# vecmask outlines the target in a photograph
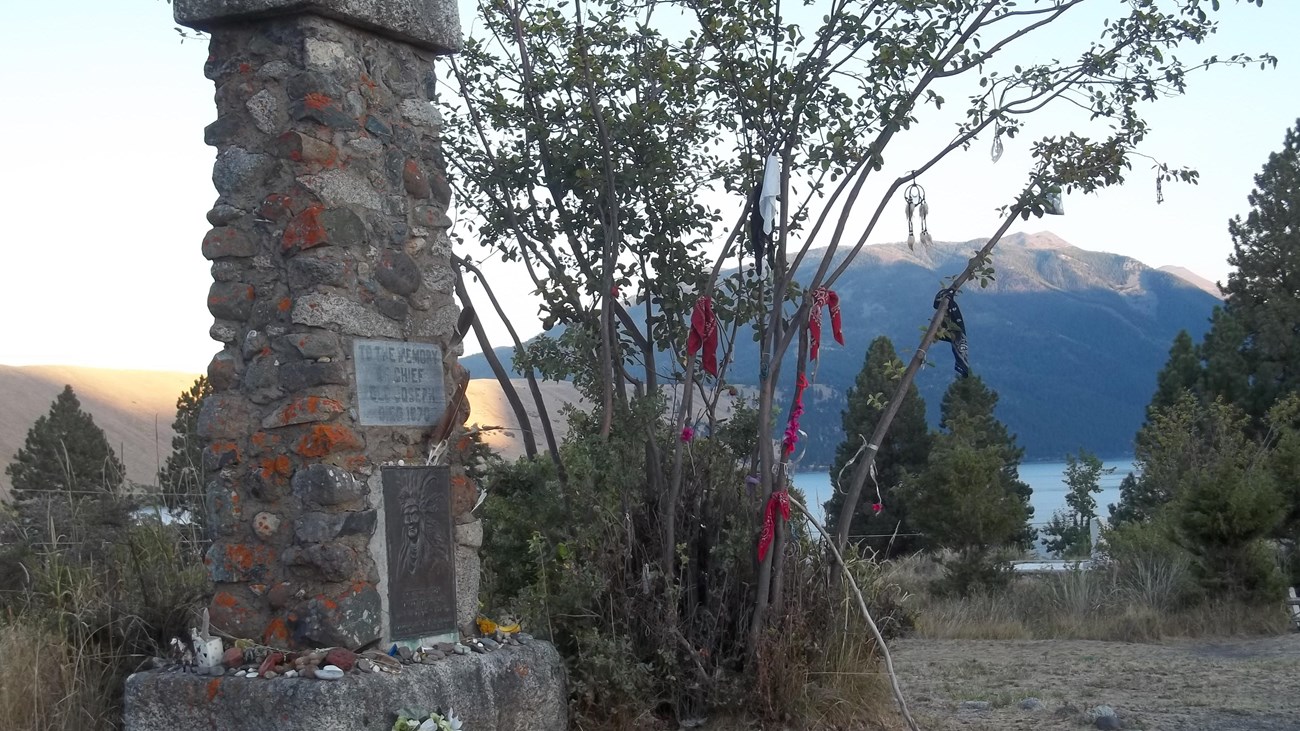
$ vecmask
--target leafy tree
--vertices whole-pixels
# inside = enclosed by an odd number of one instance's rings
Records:
[[[165,503],[170,510],[177,513],[187,510],[192,521],[201,527],[205,523],[204,490],[206,480],[202,457],[202,443],[197,434],[198,415],[203,401],[212,391],[211,386],[206,377],[201,375],[190,387],[179,395],[176,402],[177,413],[172,425],[174,434],[171,442],[172,450],[158,474],[158,481]]]
[[[988,387],[978,375],[954,380],[945,393],[941,405],[940,429],[952,429],[951,425],[960,421],[968,422],[974,447],[994,449],[1001,461],[999,476],[1003,489],[1017,496],[1021,504],[1025,523],[1014,542],[1027,550],[1034,542],[1037,533],[1026,523],[1035,516],[1031,501],[1033,489],[1019,478],[1018,469],[1025,450],[1016,445],[1016,438],[994,414],[998,398],[997,393]]]
[[[625,491],[619,514],[629,514],[634,497],[644,496],[645,517],[610,529],[627,532],[626,564],[654,574],[630,589],[681,600],[653,615],[671,626],[637,627],[628,637],[673,639],[673,646],[705,647],[702,616],[744,633],[745,657],[756,659],[783,602],[788,525],[775,519],[775,548],[757,563],[755,579],[726,597],[745,607],[704,605],[714,595],[696,590],[704,568],[684,546],[714,546],[723,523],[754,540],[762,531],[773,493],[786,487],[791,449],[772,447],[772,428],[798,435],[798,384],[809,364],[813,311],[871,238],[881,215],[912,182],[979,138],[1013,139],[1036,112],[1053,106],[1079,114],[1024,146],[1029,165],[1020,184],[1007,189],[1001,225],[944,291],[957,292],[973,277],[988,281],[992,250],[1014,220],[1043,215],[1060,192],[1091,192],[1122,182],[1148,128],[1139,111],[1150,99],[1182,93],[1190,70],[1245,58],[1184,62],[1174,50],[1204,41],[1216,24],[1202,0],[1112,1],[1112,17],[1099,17],[1095,35],[1045,61],[1024,53],[1035,35],[1105,0],[1071,0],[1024,8],[1008,0],[919,0],[902,3],[854,3],[830,0],[825,13],[767,0],[741,6],[725,0],[690,0],[675,6],[620,1],[505,0],[480,5],[485,40],[471,39],[449,69],[459,99],[446,95],[446,153],[465,216],[460,234],[506,259],[522,260],[542,300],[543,325],[564,325],[565,336],[524,356],[524,368],[572,378],[600,407],[598,440],[643,439],[640,467],[614,466],[619,479],[634,473],[647,484]],[[714,433],[718,392],[725,390],[729,344],[750,334],[759,345],[761,367],[754,447],[745,470],[757,480],[753,506],[706,522],[692,509],[693,490],[708,482],[684,429],[705,402],[702,433]],[[1014,440],[986,436],[977,417],[951,418],[946,469],[991,467],[996,483],[982,486],[1015,505],[1023,541],[1027,488],[1016,479]],[[921,362],[914,357],[890,392],[840,506],[837,541],[843,549],[864,485]],[[957,132],[902,169],[882,173],[892,147],[949,95],[974,92],[956,113]],[[780,161],[772,239],[759,251],[748,213],[768,155]],[[716,313],[722,351],[717,371],[682,352],[690,319],[708,322],[706,304]],[[632,395],[656,394],[665,381],[678,388],[674,421],[663,429],[656,412],[631,408]],[[672,676],[716,677],[694,653]],[[1161,180],[1196,180],[1196,172],[1157,164]],[[663,642],[646,641],[631,650],[640,658],[664,656]],[[943,322],[940,307],[916,350],[926,352]],[[748,265],[724,277],[722,268],[735,256]],[[879,201],[863,200],[863,190],[880,191]],[[801,263],[815,273],[796,282]],[[630,594],[624,607],[645,608]]]
[[[1279,396],[1296,391],[1300,386],[1300,333],[1295,326],[1300,320],[1300,127],[1286,131],[1283,149],[1272,154],[1255,180],[1256,187],[1248,197],[1252,209],[1245,219],[1236,216],[1228,223],[1234,250],[1228,261],[1236,269],[1229,274],[1225,289],[1227,309],[1246,333],[1244,353],[1252,376],[1252,394],[1246,406],[1251,415],[1260,420]]]
[[[65,492],[75,496],[93,493],[114,493],[124,482],[124,468],[91,415],[82,411],[80,403],[71,386],[67,385],[54,401],[48,413],[38,418],[27,434],[24,446],[6,469],[6,474],[11,477],[15,499],[20,503],[51,491]]]
[[[1046,534],[1045,545],[1049,553],[1065,558],[1086,558],[1092,551],[1092,526],[1097,517],[1097,505],[1094,495],[1101,492],[1100,476],[1107,471],[1097,456],[1082,449],[1078,455],[1067,455],[1067,467],[1063,480],[1068,488],[1066,495],[1067,510],[1054,515],[1042,532]]]
[[[1146,409],[1146,418],[1135,438],[1136,463],[1143,465],[1157,453],[1184,452],[1195,449],[1195,440],[1190,434],[1194,405],[1209,393],[1233,389],[1233,375],[1228,370],[1240,363],[1233,359],[1235,321],[1221,309],[1215,309],[1211,330],[1199,349],[1185,330],[1180,331],[1172,343],[1166,364],[1157,375],[1156,391]],[[1143,522],[1151,520],[1162,506],[1172,499],[1178,481],[1177,464],[1146,465],[1140,477],[1132,472],[1121,481],[1119,502],[1109,506],[1112,524]],[[1184,439],[1176,449],[1170,442],[1174,439]],[[1203,360],[1214,364],[1208,369]],[[1243,367],[1238,376],[1245,378]]]
[[[881,490],[880,513],[875,514],[874,501],[861,503],[853,518],[852,535],[898,533],[897,539],[888,535],[866,539],[861,542],[879,554],[888,556],[913,551],[918,543],[910,534],[915,532],[907,517],[907,509],[900,489],[906,473],[919,471],[924,465],[929,451],[931,438],[925,416],[925,404],[913,384],[908,389],[885,444],[881,446],[876,462],[876,480]],[[847,394],[845,410],[841,412],[845,439],[837,448],[830,474],[832,484],[837,486],[842,475],[848,475],[846,468],[865,446],[867,437],[873,432],[884,407],[884,395],[896,388],[904,367],[888,337],[879,335],[869,346],[862,369]],[[825,507],[830,529],[835,531],[844,494],[837,487]]]
[[[1117,527],[1124,524],[1136,524],[1149,520],[1163,503],[1157,496],[1147,491],[1146,486],[1138,477],[1136,473],[1130,472],[1121,481],[1119,488],[1119,501],[1108,505],[1111,525]]]

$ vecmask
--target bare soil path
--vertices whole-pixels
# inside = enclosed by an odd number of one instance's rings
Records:
[[[927,731],[999,729],[1028,730],[1077,730],[1091,727],[1085,712],[1101,704],[1113,707],[1124,728],[1154,731],[1300,731],[1300,633],[1282,636],[1244,639],[1183,640],[1152,644],[1068,640],[1038,641],[900,640],[892,651],[903,689],[919,724]],[[1032,696],[1044,704],[1042,710],[1022,710],[1021,701]],[[987,710],[962,709],[962,701],[989,702]]]

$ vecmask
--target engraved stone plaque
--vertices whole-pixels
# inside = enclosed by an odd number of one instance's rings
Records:
[[[356,340],[353,347],[360,424],[368,426],[433,426],[446,408],[441,347],[436,345],[398,341]]]
[[[389,602],[389,626],[392,639],[417,639],[456,631],[455,562],[448,466],[419,466],[415,467],[382,467],[382,476],[387,552],[387,591]]]

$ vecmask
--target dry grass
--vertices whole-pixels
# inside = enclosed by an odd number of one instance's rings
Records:
[[[0,728],[4,731],[105,731],[121,727],[121,693],[127,675],[191,622],[192,609],[207,591],[206,574],[183,530],[150,523],[136,525],[127,518],[127,510],[108,498],[99,501],[83,500],[49,504],[43,521],[29,521],[21,531],[11,517],[5,533],[9,540],[0,550],[0,575],[14,579],[0,590]]]
[[[116,708],[118,691],[115,685],[120,679],[110,662],[92,647],[79,645],[31,621],[21,620],[0,626],[0,712],[6,731],[24,729],[47,731],[90,731],[114,728],[121,712]]]
[[[801,548],[800,559],[787,563],[787,592],[780,624],[761,642],[756,675],[758,690],[753,697],[764,700],[768,707],[746,709],[725,723],[758,723],[747,728],[773,728],[779,722],[780,727],[807,731],[837,729],[890,729],[898,727],[899,719],[879,650],[861,614],[856,599],[846,583],[833,590],[827,583],[827,556],[811,542]],[[850,559],[851,567],[877,622],[886,635],[895,627],[891,614],[898,608],[897,587],[888,582],[877,563]],[[709,730],[732,728],[724,724],[709,724]]]
[[[894,725],[896,716],[882,660],[871,636],[854,603],[845,600],[837,609],[840,626],[824,651],[820,661],[812,666],[805,677],[804,688],[796,708],[798,718],[804,719],[806,729],[830,729],[875,727],[886,728]]]
[[[937,573],[935,559],[919,555],[888,563],[886,570],[900,584],[911,587],[909,607],[916,613],[917,637],[933,639],[994,640],[1064,639],[1151,642],[1174,638],[1246,636],[1285,633],[1290,622],[1281,604],[1254,606],[1227,601],[1193,601],[1187,591],[1191,581],[1186,564],[1158,560],[1052,574],[1017,577],[1004,592],[960,598],[932,596],[925,588]]]

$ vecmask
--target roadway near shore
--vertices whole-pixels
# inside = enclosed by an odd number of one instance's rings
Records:
[[[1070,640],[900,640],[893,649],[895,666],[904,692],[918,724],[927,731],[1025,730],[1073,730],[1101,727],[1163,731],[1279,731],[1300,729],[1300,633],[1282,636],[1244,639],[1181,640],[1152,644]],[[1087,712],[1102,705],[1113,708],[1120,726],[1094,725]],[[1027,711],[1021,703],[1030,697],[1040,700],[1043,708]]]

